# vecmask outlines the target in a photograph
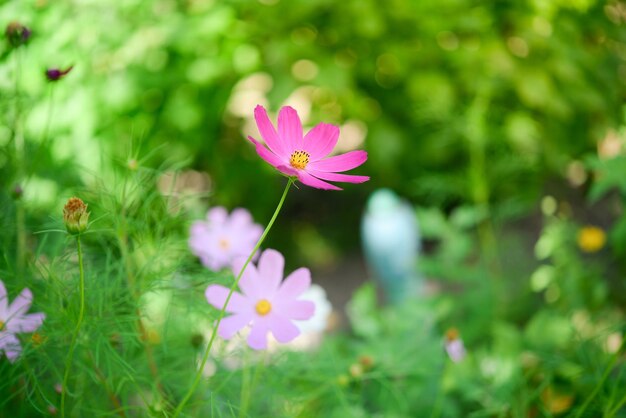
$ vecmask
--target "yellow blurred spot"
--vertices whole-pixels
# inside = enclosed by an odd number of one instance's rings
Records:
[[[506,42],[509,49],[511,53],[521,58],[527,57],[529,53],[529,47],[526,41],[522,38],[513,36],[508,38]]]
[[[146,338],[148,342],[154,345],[158,345],[161,341],[161,337],[159,333],[155,330],[150,328],[147,332]]]
[[[337,382],[340,386],[344,387],[348,385],[350,380],[348,376],[342,374],[337,377]]]
[[[624,144],[626,141],[624,137],[614,130],[608,130],[606,134],[602,139],[598,141],[597,146],[597,150],[598,156],[602,159],[611,159],[616,157],[620,155],[624,147]]]
[[[446,331],[445,336],[447,341],[453,341],[459,338],[460,335],[458,329],[456,328],[450,328]]]
[[[362,365],[358,363],[357,363],[350,365],[349,371],[351,376],[356,379],[362,377],[364,371]]]
[[[136,159],[130,159],[127,163],[128,170],[135,171],[138,169],[138,163]]]
[[[31,340],[35,346],[38,346],[42,344],[46,341],[47,337],[44,336],[36,332],[32,334],[31,339]]]
[[[359,362],[363,368],[364,370],[368,370],[372,368],[374,365],[375,361],[373,357],[369,355],[363,355],[359,357]]]
[[[541,397],[542,402],[547,410],[553,414],[557,414],[562,413],[570,409],[573,403],[574,397],[568,394],[564,394],[557,392],[551,387],[549,386],[542,392]]]
[[[608,335],[606,341],[606,351],[612,354],[617,353],[620,348],[622,344],[622,337],[621,333],[617,332]]]
[[[603,248],[606,242],[606,234],[603,229],[595,226],[585,226],[579,230],[577,240],[578,245],[581,250],[585,252],[590,253],[596,252]]]
[[[301,81],[308,81],[314,79],[318,75],[319,69],[317,65],[313,61],[307,60],[299,60],[293,64],[292,69],[292,75],[297,79]]]
[[[574,160],[568,164],[566,172],[566,176],[569,182],[573,187],[577,187],[583,185],[586,181],[588,177],[586,169],[583,163],[579,161]]]

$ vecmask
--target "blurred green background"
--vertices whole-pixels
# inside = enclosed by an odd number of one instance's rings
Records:
[[[606,0],[486,2],[462,0],[422,1],[252,1],[166,0],[144,1],[8,1],[0,7],[0,25],[16,20],[32,28],[33,36],[20,57],[26,155],[39,157],[25,162],[29,175],[24,197],[32,213],[48,214],[79,183],[90,185],[113,165],[118,170],[134,158],[147,167],[175,166],[209,174],[191,179],[187,186],[209,194],[212,204],[249,207],[258,220],[268,219],[281,191],[282,179],[257,157],[244,136],[257,133],[251,114],[256,103],[275,111],[284,104],[295,106],[307,127],[322,121],[342,125],[339,152],[362,147],[369,151],[369,161],[355,172],[372,176],[370,183],[331,194],[302,189],[298,202],[289,202],[288,211],[299,213],[299,219],[320,221],[340,248],[355,245],[354,232],[365,196],[376,187],[390,187],[422,206],[437,206],[447,211],[464,204],[487,205],[504,217],[523,215],[536,208],[548,181],[565,177],[572,162],[596,151],[597,144],[625,123],[623,105],[626,76],[625,12],[623,3]],[[16,61],[5,43],[0,71],[0,87],[5,98],[13,95]],[[0,144],[10,144],[12,109],[3,103]],[[43,75],[45,68],[75,66],[71,73],[57,83],[48,83]],[[0,175],[7,186],[17,182],[11,160],[6,155],[0,158]],[[308,233],[305,225],[293,228],[295,236]]]
[[[322,122],[341,125],[338,153],[365,148],[370,159],[353,173],[372,176],[369,182],[332,193],[301,186],[290,194],[278,223],[264,245],[285,252],[289,271],[303,265],[329,272],[324,283],[332,300],[339,289],[361,283],[365,275],[359,252],[359,223],[368,195],[387,186],[415,205],[426,247],[420,270],[435,283],[435,297],[419,301],[425,305],[380,309],[373,286],[365,286],[353,296],[348,311],[351,330],[332,338],[308,363],[294,354],[268,385],[267,396],[303,396],[309,400],[300,416],[407,416],[408,412],[458,417],[479,410],[483,416],[551,416],[570,410],[623,417],[623,350],[626,260],[626,4],[618,1],[574,0],[528,1],[418,0],[240,0],[0,0],[0,28],[16,20],[33,30],[27,45],[13,49],[4,37],[0,45],[0,278],[11,282],[10,293],[30,285],[43,311],[47,308],[50,362],[36,358],[37,346],[25,355],[42,365],[61,364],[71,317],[60,309],[76,275],[65,235],[40,231],[62,228],[62,205],[74,193],[84,198],[92,212],[91,234],[85,236],[91,282],[91,306],[106,306],[92,321],[100,345],[108,344],[112,331],[140,318],[141,303],[129,298],[122,276],[138,270],[138,295],[163,287],[172,293],[176,337],[154,343],[157,359],[171,378],[169,402],[175,405],[195,368],[196,345],[190,346],[189,312],[210,319],[202,292],[208,281],[231,279],[203,270],[186,247],[189,222],[203,217],[208,206],[247,207],[259,224],[268,222],[286,180],[257,156],[246,135],[258,136],[252,113],[258,103],[268,108],[273,121],[281,105],[296,107],[306,128]],[[450,327],[459,327],[471,359],[457,368],[446,361],[440,336]],[[363,355],[375,357],[376,367],[364,377],[350,368]],[[12,396],[25,371],[0,364],[12,373],[4,389]],[[236,404],[239,385],[235,380],[215,392]],[[45,79],[46,68],[73,69],[56,83]],[[131,327],[121,338],[145,343]],[[284,410],[266,416],[295,416],[286,400]],[[271,412],[279,403],[268,401],[258,410]],[[137,367],[136,353],[125,353],[130,364]],[[100,392],[84,390],[84,396],[102,397]],[[613,366],[621,374],[606,381]],[[407,348],[404,356],[394,355],[399,347]]]

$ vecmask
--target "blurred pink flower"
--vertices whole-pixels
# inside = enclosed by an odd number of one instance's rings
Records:
[[[247,325],[252,326],[247,341],[251,348],[258,350],[267,348],[267,335],[270,331],[277,341],[283,343],[291,341],[300,334],[299,328],[294,324],[294,320],[306,320],[312,317],[315,311],[315,304],[311,301],[298,299],[311,285],[310,271],[306,268],[300,268],[294,271],[283,281],[284,258],[277,250],[267,249],[261,254],[257,267],[251,264],[247,266],[239,283],[241,293],[234,292],[225,311],[234,314],[225,318],[219,323],[218,334],[225,339],[229,339]],[[210,285],[206,290],[206,296],[209,303],[219,309],[223,307],[229,292],[229,288],[219,285]],[[238,258],[233,264],[233,272],[238,275],[245,262],[245,258]]]
[[[229,217],[227,210],[222,207],[214,207],[207,212],[207,221],[196,221],[191,225],[189,243],[192,253],[199,257],[203,265],[214,271],[230,266],[233,260],[237,257],[250,255],[264,229],[259,224],[255,224],[249,212],[241,208],[234,209]]]
[[[22,348],[16,334],[34,332],[42,323],[45,318],[45,314],[41,313],[26,314],[30,307],[32,302],[32,294],[30,290],[26,288],[20,293],[10,305],[8,303],[8,296],[3,282],[0,279],[0,351],[3,350],[10,362],[14,362],[21,352]]]
[[[258,104],[254,112],[256,122],[261,135],[268,148],[252,137],[247,137],[253,142],[260,157],[280,171],[289,176],[296,176],[303,184],[320,189],[341,190],[340,188],[322,180],[355,183],[362,183],[369,180],[368,176],[347,175],[338,173],[350,170],[363,164],[367,159],[367,153],[361,150],[353,151],[344,154],[326,158],[336,146],[339,135],[339,127],[323,123],[314,126],[304,137],[301,122],[296,111],[292,107],[286,106],[281,108],[278,117],[278,132],[270,121],[264,108]]]
[[[462,361],[465,357],[467,353],[463,342],[457,329],[455,328],[451,328],[446,331],[445,340],[445,349],[448,355],[453,362],[458,362]]]

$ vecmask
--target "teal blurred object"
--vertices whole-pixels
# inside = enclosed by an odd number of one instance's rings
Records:
[[[419,294],[423,281],[417,269],[417,264],[421,248],[419,227],[413,207],[407,202],[401,199],[391,189],[380,189],[373,192],[368,201],[361,225],[363,247],[368,265],[384,291],[389,302],[397,303],[410,296]]]

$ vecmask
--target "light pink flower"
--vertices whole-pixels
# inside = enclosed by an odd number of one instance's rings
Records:
[[[281,108],[278,117],[278,132],[270,121],[264,108],[258,104],[254,112],[256,122],[261,135],[268,148],[252,137],[248,138],[255,144],[257,153],[262,158],[281,172],[289,176],[296,176],[303,184],[320,189],[342,190],[340,188],[322,180],[355,183],[360,183],[370,180],[368,176],[337,174],[361,166],[367,159],[367,153],[361,150],[353,151],[344,154],[326,158],[334,148],[339,136],[339,127],[323,123],[314,126],[304,137],[301,122],[296,111],[292,107],[286,106]]]
[[[4,351],[9,361],[14,362],[21,352],[22,348],[16,334],[34,332],[42,323],[45,318],[45,314],[41,313],[26,314],[30,307],[32,302],[32,294],[30,290],[26,288],[17,296],[13,302],[9,305],[8,300],[8,296],[3,282],[0,279],[0,351]]]
[[[245,326],[250,325],[251,329],[247,341],[251,348],[259,350],[267,348],[267,335],[270,331],[277,341],[283,343],[291,341],[300,334],[299,328],[294,324],[294,320],[306,320],[312,317],[315,311],[315,305],[312,301],[298,299],[311,285],[310,271],[306,268],[300,268],[294,271],[283,281],[284,258],[277,250],[267,249],[261,254],[257,267],[249,263],[241,278],[239,284],[242,293],[234,292],[225,311],[234,314],[225,318],[219,323],[218,334],[225,339],[230,339]],[[223,307],[230,289],[220,285],[210,285],[206,290],[206,297],[209,303],[219,309]],[[239,258],[233,264],[233,272],[238,275],[245,262],[245,258]]]
[[[202,263],[210,269],[216,271],[229,266],[236,257],[245,256],[250,254],[264,230],[259,224],[255,224],[249,212],[241,208],[234,209],[229,217],[227,210],[222,207],[213,207],[207,214],[207,221],[195,221],[191,226],[189,243],[192,253],[199,257]]]
[[[444,346],[447,353],[451,360],[456,363],[462,361],[466,356],[466,350],[463,342],[457,329],[455,328],[451,328],[446,331],[445,340]]]

